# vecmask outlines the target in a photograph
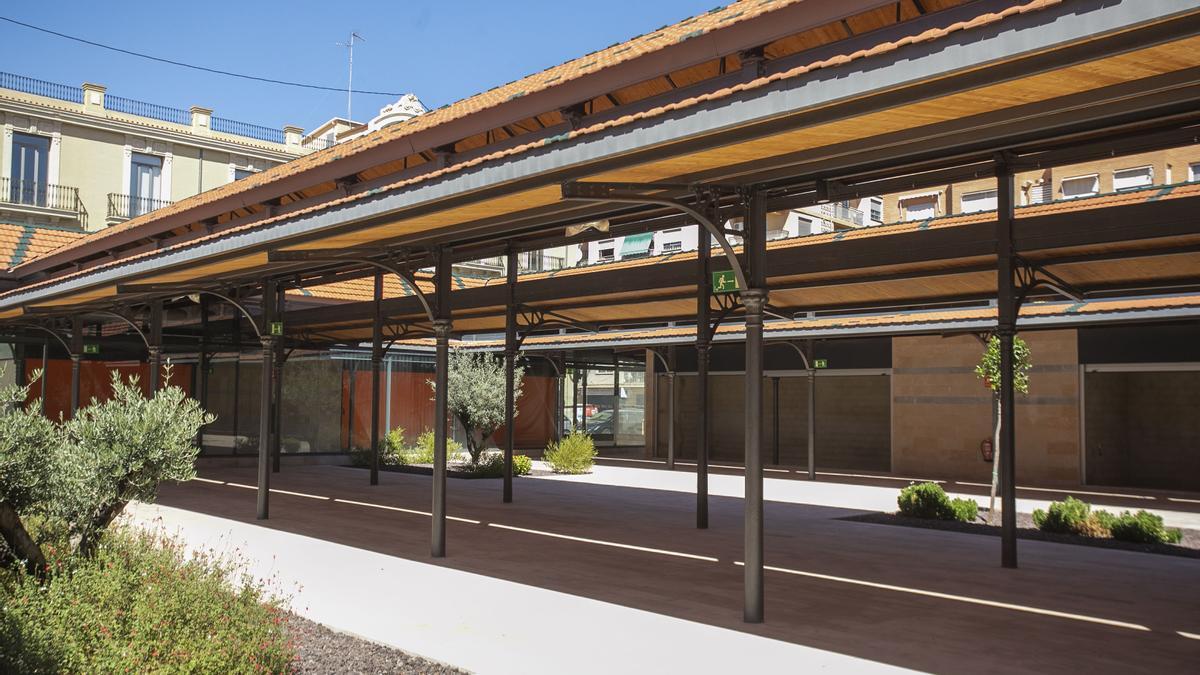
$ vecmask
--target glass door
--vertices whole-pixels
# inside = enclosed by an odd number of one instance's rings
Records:
[[[158,156],[134,153],[131,159],[130,194],[130,210],[129,217],[136,217],[155,209],[160,198],[162,159]]]
[[[10,200],[15,203],[42,206],[46,206],[47,188],[47,164],[49,152],[50,139],[46,137],[20,133],[14,133],[13,138],[10,192]]]

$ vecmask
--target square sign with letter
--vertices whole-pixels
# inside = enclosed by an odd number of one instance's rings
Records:
[[[84,354],[98,354],[100,351],[99,345],[95,343],[85,343],[84,346]]]
[[[270,327],[270,335],[275,336],[283,336],[283,322],[271,322]]]

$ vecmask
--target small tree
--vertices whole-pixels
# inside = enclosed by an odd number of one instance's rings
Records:
[[[45,497],[53,491],[55,458],[60,446],[61,435],[57,426],[41,414],[37,406],[25,406],[31,383],[42,377],[40,371],[35,371],[30,385],[21,386],[11,385],[0,390],[0,529],[7,549],[0,553],[6,565],[23,561],[30,574],[44,574],[46,561],[39,545],[25,528],[20,516],[45,515],[48,504]]]
[[[447,400],[449,410],[464,428],[471,467],[477,467],[487,439],[504,423],[505,401],[505,373],[503,359],[489,354],[452,350],[449,357]],[[514,403],[521,397],[524,367],[518,363],[514,368]],[[436,383],[430,379],[429,385],[436,390]]]
[[[136,376],[123,383],[115,371],[112,376],[113,397],[102,403],[94,401],[64,425],[64,473],[77,472],[76,478],[64,486],[61,503],[72,533],[80,537],[79,551],[85,554],[92,552],[99,536],[123,510],[130,500],[151,501],[156,497],[159,484],[164,481],[187,481],[195,476],[195,460],[199,451],[194,442],[199,428],[214,421],[215,416],[206,412],[179,387],[164,386],[151,398],[145,398]],[[172,368],[168,364],[164,380],[169,385]]]
[[[124,383],[117,372],[112,375],[113,398],[100,404],[95,399],[66,423],[51,422],[34,410],[22,407],[27,388],[8,387],[0,395],[0,526],[9,554],[7,564],[22,561],[33,574],[45,575],[45,558],[38,542],[31,537],[22,519],[40,515],[62,526],[75,544],[76,553],[92,555],[102,534],[131,500],[152,500],[163,480],[187,480],[195,476],[194,463],[198,450],[193,443],[199,427],[215,420],[178,387],[169,386],[171,368],[167,367],[167,384],[151,398],[145,397],[135,377]]]
[[[1000,441],[1002,413],[1002,402],[1000,398],[1001,372],[1001,353],[1000,340],[997,335],[991,335],[987,341],[987,345],[975,372],[993,392],[993,469],[989,504],[988,523],[992,523],[994,519],[996,494],[998,487],[998,470],[1000,459]],[[1022,394],[1028,394],[1031,360],[1030,351],[1025,341],[1018,336],[1013,336],[1013,380],[1014,390]]]

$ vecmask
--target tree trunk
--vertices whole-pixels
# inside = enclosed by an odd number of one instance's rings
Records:
[[[994,408],[995,412],[994,423],[993,446],[993,466],[987,523],[990,525],[994,523],[995,508],[995,504],[998,487],[998,470],[1000,462],[1000,443],[1002,412],[1002,404],[998,396],[994,398]]]
[[[39,546],[28,533],[20,519],[19,515],[11,505],[4,501],[0,501],[0,530],[8,546],[17,558],[24,559],[25,567],[30,574],[43,579],[47,571],[46,560]]]
[[[92,557],[95,553],[100,538],[116,517],[120,515],[127,504],[127,501],[118,501],[110,504],[100,511],[93,519],[88,531],[82,535],[77,549],[80,554],[86,557]]]

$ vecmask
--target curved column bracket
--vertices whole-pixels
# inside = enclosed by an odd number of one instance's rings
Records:
[[[421,328],[417,325],[412,323],[401,321],[388,324],[385,328],[389,339],[384,348],[385,353],[390,350],[395,343],[402,340],[433,337],[434,334],[432,330]]]
[[[717,308],[717,313],[708,326],[703,328],[706,330],[704,338],[707,343],[711,344],[719,327],[727,319],[735,312],[743,307],[740,299],[740,295],[730,294],[712,296],[716,301]]]
[[[551,310],[534,307],[518,303],[516,310],[517,314],[517,328],[516,345],[519,350],[524,341],[533,331],[544,328],[563,327],[569,327],[591,332],[598,332],[598,326],[584,322],[581,322]]]
[[[1084,302],[1084,293],[1036,263],[1017,255],[1014,258],[1014,268],[1015,284],[1017,289],[1016,308],[1017,313],[1034,290],[1049,290],[1075,302]]]
[[[73,354],[67,342],[55,331],[42,325],[36,324],[17,323],[15,324],[8,324],[9,326],[35,330],[45,333],[55,338],[64,348],[68,354]]]
[[[207,288],[197,287],[159,285],[151,284],[142,285],[136,284],[122,285],[118,284],[117,289],[118,295],[141,294],[154,294],[160,296],[198,295],[205,294],[213,296],[228,303],[237,309],[248,321],[255,332],[256,337],[261,340],[264,336],[266,326],[262,326],[247,309],[230,295]],[[122,318],[119,314],[105,310],[88,310],[92,313],[105,313]]]
[[[647,190],[678,190],[682,186],[672,185],[593,182],[580,182],[572,181],[561,184],[562,199],[585,201],[612,202],[666,206],[679,210],[693,219],[708,232],[719,245],[737,280],[739,289],[749,288],[743,266],[726,235],[745,236],[740,232],[727,232],[723,225],[715,222],[699,209],[676,198],[641,194]],[[699,201],[712,201],[714,195],[731,190],[728,186],[697,185],[689,188],[699,196]]]
[[[805,370],[813,370],[813,369],[806,352],[801,346],[790,340],[782,340],[780,341],[768,341],[764,342],[764,347],[777,346],[786,346],[792,348],[799,355],[803,362]]]
[[[389,253],[385,260],[362,256],[351,256],[339,255],[334,251],[311,250],[307,251],[285,251],[273,250],[268,252],[268,261],[273,262],[295,262],[299,261],[319,263],[347,263],[364,265],[377,268],[397,276],[417,297],[431,323],[436,319],[427,297],[418,284],[411,269],[397,260],[396,253]]]
[[[88,313],[95,314],[99,314],[115,318],[123,322],[133,329],[141,339],[148,350],[153,349],[150,341],[144,332],[134,321],[124,314],[115,311],[107,310],[92,310]]]

